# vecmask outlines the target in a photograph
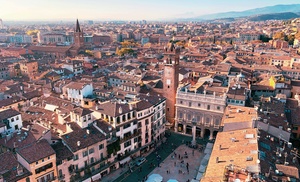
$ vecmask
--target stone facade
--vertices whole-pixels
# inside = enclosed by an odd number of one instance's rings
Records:
[[[185,88],[190,86],[188,85],[178,89],[176,97],[176,107],[175,132],[181,132],[185,134],[192,134],[192,127],[196,124],[196,137],[201,137],[208,136],[211,140],[217,132],[222,130],[222,122],[221,124],[223,114],[226,107],[226,94],[216,94],[218,93],[209,94],[204,91],[204,93],[190,92]]]

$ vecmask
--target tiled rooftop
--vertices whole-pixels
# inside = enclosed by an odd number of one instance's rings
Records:
[[[222,118],[224,124],[228,123],[241,122],[247,122],[252,121],[252,120],[257,118],[257,112],[254,108],[238,106],[236,106],[230,105],[226,107],[226,111],[225,109],[223,120]]]
[[[223,181],[224,175],[225,167],[231,164],[252,172],[257,173],[259,172],[258,157],[257,129],[248,129],[244,130],[239,130],[227,132],[219,132],[217,136],[205,174],[204,181],[212,181],[210,180],[205,180],[206,178],[209,179],[213,178],[215,182],[216,181]]]
[[[19,154],[30,164],[37,161],[55,154],[55,152],[51,147],[47,140],[44,139],[33,143],[18,150],[17,151],[18,155]]]

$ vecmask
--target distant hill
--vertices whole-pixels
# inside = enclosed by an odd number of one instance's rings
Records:
[[[288,12],[292,13],[296,13],[300,12],[300,4],[294,4],[290,5],[279,5],[271,6],[260,8],[252,9],[244,11],[236,12],[236,11],[220,13],[204,15],[192,18],[190,19],[194,20],[198,19],[199,20],[209,20],[216,19],[229,18],[246,17],[256,15],[269,14],[280,13],[284,13]]]
[[[270,14],[256,15],[248,17],[248,20],[253,21],[258,21],[275,20],[286,20],[291,19],[298,18],[300,17],[299,14],[288,12],[284,13],[276,13]]]

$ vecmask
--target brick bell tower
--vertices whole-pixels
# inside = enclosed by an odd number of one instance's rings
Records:
[[[175,114],[176,94],[179,82],[179,64],[180,48],[178,47],[174,47],[176,46],[172,43],[167,47],[164,48],[164,59],[165,57],[164,64],[163,87],[163,95],[166,99],[166,118],[168,122],[173,123],[174,123],[175,119]]]
[[[77,18],[76,24],[76,28],[74,34],[74,42],[75,46],[80,47],[84,46],[84,39],[83,32],[80,28],[79,22]]]

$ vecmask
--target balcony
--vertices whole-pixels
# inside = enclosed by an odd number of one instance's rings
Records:
[[[197,94],[193,93],[177,93],[177,99],[182,99],[194,101],[196,100],[200,102],[205,102],[214,103],[225,104],[226,102],[226,97],[222,96],[217,96],[206,94],[206,95],[198,93]],[[176,105],[182,105],[177,103],[176,103]]]
[[[212,125],[209,123],[205,123],[204,126],[206,127],[210,127]]]
[[[127,137],[122,138],[120,139],[120,143],[124,143],[124,142],[133,138],[141,135],[141,131],[139,129],[138,131],[131,135]]]
[[[52,168],[54,166],[52,165],[54,164],[50,163],[48,164],[36,169],[35,172],[37,174],[41,173],[42,172],[47,171],[47,170]]]
[[[111,139],[107,141],[107,145],[108,145],[117,141],[119,139],[116,137],[111,137]]]
[[[221,125],[214,125],[213,127],[218,129],[220,126]]]

